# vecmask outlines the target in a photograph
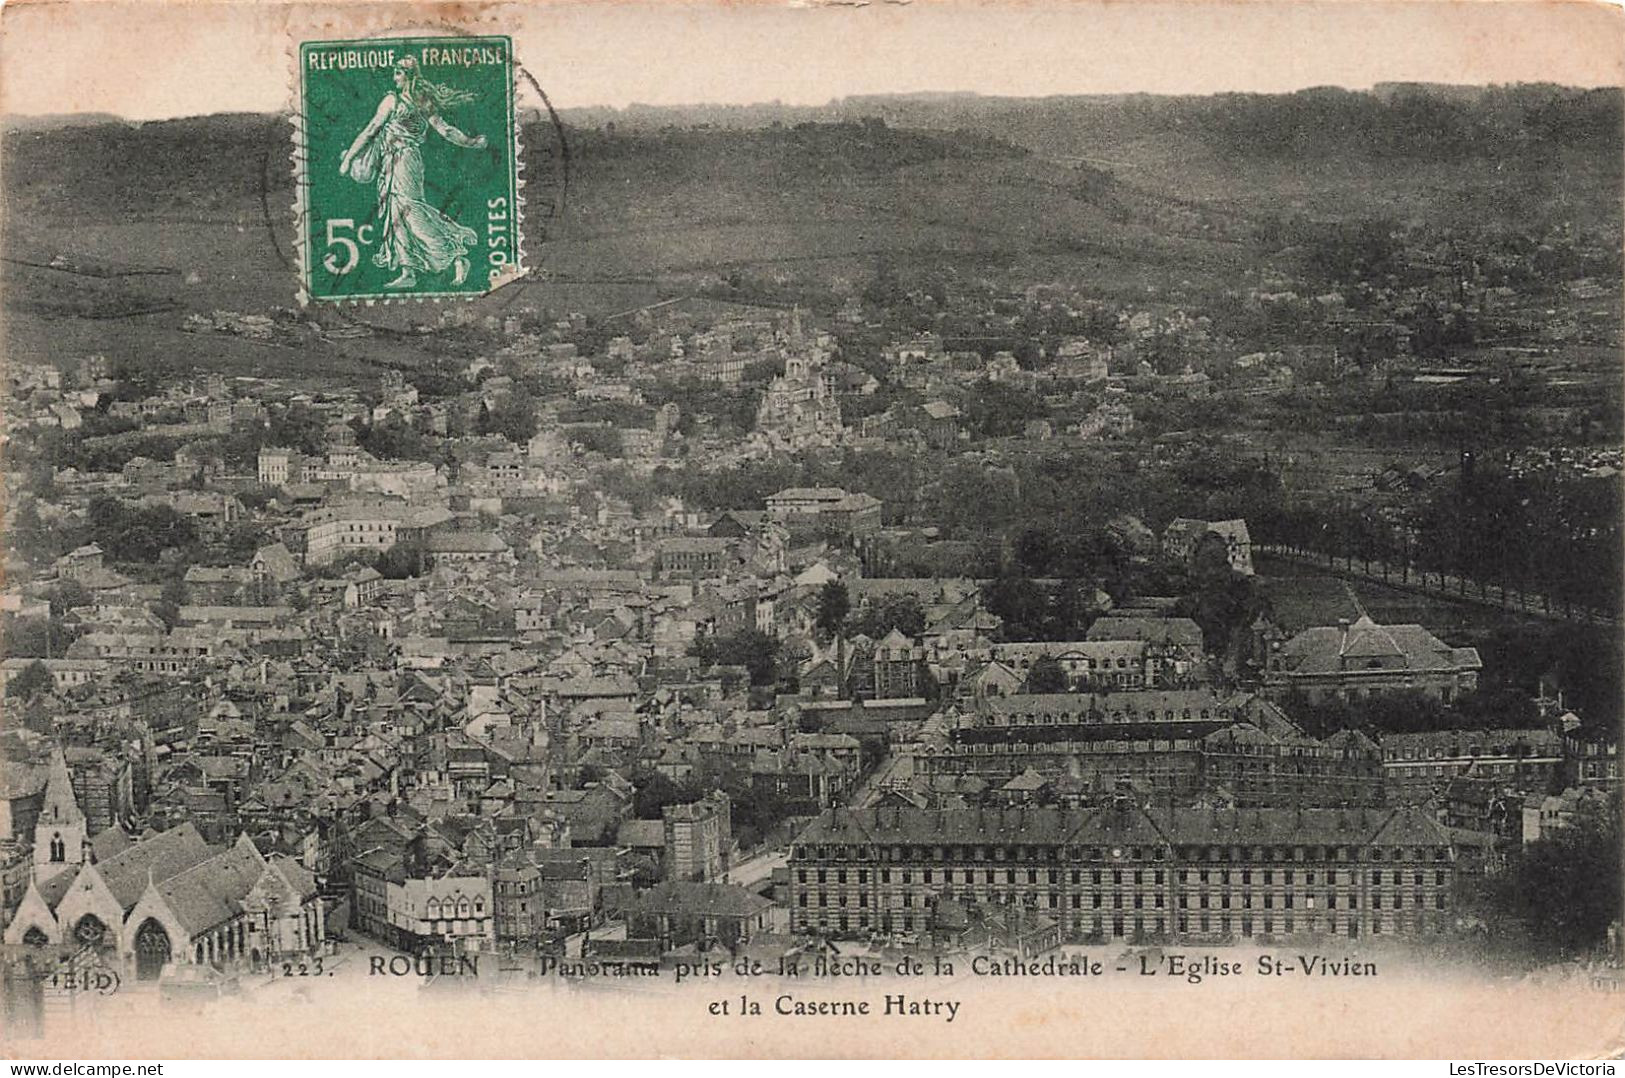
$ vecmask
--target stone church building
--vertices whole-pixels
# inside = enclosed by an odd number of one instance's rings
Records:
[[[223,971],[251,969],[320,952],[324,931],[323,913],[314,876],[297,861],[281,855],[263,856],[245,835],[229,846],[209,846],[191,823],[133,838],[115,826],[89,837],[61,749],[54,751],[40,813],[35,826],[31,882],[2,939],[9,945],[78,943],[102,952],[106,960],[141,980],[157,980],[170,965],[207,965]]]

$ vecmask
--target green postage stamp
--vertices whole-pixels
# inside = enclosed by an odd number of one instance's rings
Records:
[[[521,272],[522,246],[512,50],[509,37],[383,37],[363,40],[308,42],[301,45],[294,147],[302,298],[315,301],[368,301],[479,296]]]

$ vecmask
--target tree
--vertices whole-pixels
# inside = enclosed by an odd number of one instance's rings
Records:
[[[61,533],[45,524],[34,501],[30,500],[21,506],[15,515],[10,536],[10,547],[30,557],[45,561],[51,560],[62,552]]]
[[[845,584],[838,580],[833,580],[826,583],[820,591],[816,623],[819,630],[826,635],[832,635],[840,629],[850,611],[851,605],[849,593]]]
[[[120,400],[136,400],[157,394],[173,374],[161,360],[151,356],[125,352],[116,358],[110,372],[116,384],[113,396]]]
[[[76,579],[68,578],[59,581],[47,595],[52,618],[60,618],[74,608],[91,605],[94,600],[89,590]]]
[[[691,647],[691,652],[709,665],[734,665],[743,667],[748,671],[752,686],[763,686],[771,684],[777,676],[777,665],[780,642],[774,637],[752,628],[732,634],[699,638]]]
[[[1035,661],[1029,671],[1026,683],[1026,691],[1030,693],[1057,693],[1066,691],[1068,683],[1066,674],[1059,661],[1052,657],[1044,656]]]
[[[36,660],[25,667],[7,683],[6,692],[7,697],[22,700],[26,700],[39,693],[48,691],[54,686],[54,680],[49,671],[41,661]]]
[[[622,438],[619,430],[609,426],[598,426],[594,427],[572,427],[567,432],[567,438],[587,452],[595,452],[611,458],[620,458],[623,453]]]
[[[357,440],[361,447],[374,456],[388,460],[432,460],[435,448],[423,434],[398,414],[391,413],[379,423],[362,428],[358,434]]]
[[[169,580],[163,585],[159,601],[152,607],[154,615],[162,621],[168,629],[173,630],[180,621],[180,607],[186,603],[187,594],[184,581],[177,577]]]
[[[1616,800],[1610,799],[1607,806],[1581,806],[1571,824],[1528,844],[1513,855],[1507,869],[1487,882],[1485,895],[1490,910],[1520,923],[1532,939],[1564,956],[1581,954],[1604,943],[1610,922],[1617,918],[1621,897],[1620,862],[1620,809]]]
[[[186,551],[196,547],[199,541],[199,526],[195,519],[179,513],[167,505],[140,506],[127,504],[116,498],[98,495],[92,499],[87,512],[91,540],[101,546],[110,560],[129,564],[153,564],[168,549]]]
[[[500,416],[496,426],[497,432],[511,442],[518,444],[526,444],[538,431],[538,418],[535,402],[529,393],[522,389],[515,389],[510,395],[500,412]]]
[[[633,777],[636,788],[633,805],[634,818],[646,820],[657,820],[662,818],[662,810],[666,805],[688,803],[699,799],[699,794],[672,780],[662,772],[650,769],[639,772]]]
[[[3,629],[4,649],[7,658],[36,658],[63,657],[67,649],[77,637],[77,632],[70,630],[60,619],[49,617],[30,617],[26,618],[6,618]]]
[[[983,600],[988,610],[1002,619],[1003,636],[1008,640],[1027,640],[1039,638],[1047,612],[1047,601],[1040,586],[1025,577],[999,576],[983,586]]]
[[[882,595],[865,603],[858,612],[847,618],[847,631],[852,634],[861,634],[877,641],[895,628],[908,637],[917,638],[925,629],[925,615],[918,598],[912,594]]]
[[[325,415],[305,402],[295,402],[283,408],[272,408],[268,415],[265,436],[266,444],[288,447],[310,455],[320,454],[325,449],[327,421]]]
[[[395,580],[405,579],[422,575],[428,562],[427,550],[422,542],[402,541],[394,544],[380,554],[375,564],[377,571],[385,578]]]

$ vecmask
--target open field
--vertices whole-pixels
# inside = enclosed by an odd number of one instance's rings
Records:
[[[1540,619],[1475,603],[1454,601],[1366,581],[1349,580],[1305,565],[1261,554],[1256,560],[1257,573],[1272,604],[1276,621],[1290,634],[1311,626],[1335,625],[1340,618],[1355,619],[1360,615],[1350,593],[1378,623],[1418,623],[1449,641],[1464,641],[1503,628],[1548,625]]]

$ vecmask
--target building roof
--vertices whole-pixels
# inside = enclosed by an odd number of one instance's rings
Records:
[[[93,857],[98,863],[118,855],[131,847],[135,840],[121,828],[115,825],[106,828],[90,839]]]
[[[193,937],[230,920],[242,911],[242,899],[259,879],[265,868],[265,862],[252,843],[244,837],[230,847],[178,874],[154,883],[157,891],[183,928]]]
[[[55,747],[51,753],[44,795],[37,820],[42,825],[59,824],[69,826],[83,824],[85,817],[76,800],[64,752],[60,747]]]
[[[194,826],[188,822],[156,835],[142,838],[126,850],[93,866],[125,911],[132,909],[144,892],[150,880],[168,879],[204,861],[219,851],[207,845]]]
[[[270,865],[277,873],[301,899],[307,899],[317,894],[318,889],[315,877],[305,866],[293,858],[280,854],[273,854],[268,860]]]
[[[1087,641],[1131,640],[1170,644],[1200,650],[1204,646],[1201,628],[1190,618],[1106,615],[1099,618],[1091,625],[1086,634]]]
[[[843,488],[823,487],[790,487],[768,496],[766,500],[770,504],[776,501],[808,501],[839,502],[847,496]]]
[[[1519,746],[1530,750],[1529,755],[1558,755],[1562,749],[1562,739],[1553,731],[1542,728],[1513,728],[1509,729],[1456,729],[1407,733],[1392,733],[1383,735],[1381,745],[1385,752],[1438,749],[1449,755],[1468,755],[1488,749],[1494,752],[1514,752]]]
[[[617,832],[616,845],[638,849],[663,849],[665,841],[663,820],[628,820],[623,822]]]
[[[1049,785],[1049,781],[1033,769],[1029,767],[999,788],[1004,791],[1015,792],[1036,792]]]
[[[773,906],[770,900],[744,887],[726,884],[668,881],[646,891],[634,893],[624,907],[628,912],[688,916],[748,917],[758,915]]]
[[[1145,809],[1128,803],[1100,808],[1023,807],[1019,808],[914,809],[905,806],[830,810],[815,819],[796,839],[797,846],[830,843],[859,845],[993,843],[1024,845],[1093,845],[1111,851],[1122,844],[1210,846],[1315,845],[1453,845],[1453,835],[1433,817],[1413,805],[1394,809],[1205,808]]]
[[[435,532],[429,534],[425,541],[426,549],[432,554],[469,553],[500,553],[509,549],[507,544],[499,535],[489,532],[462,530]]]
[[[1236,519],[1220,521],[1209,521],[1187,518],[1175,518],[1164,531],[1164,542],[1179,538],[1199,539],[1209,533],[1215,533],[1232,542],[1245,545],[1251,543],[1246,520]]]
[[[1128,691],[1108,693],[1021,693],[988,698],[981,706],[981,712],[993,716],[1016,714],[1064,714],[1084,717],[1093,714],[1103,717],[1124,716],[1123,721],[1132,722],[1142,716],[1148,721],[1180,719],[1201,720],[1204,709],[1213,720],[1228,718],[1233,712],[1240,713],[1252,699],[1248,697],[1224,698],[1210,688]]]
[[[583,943],[583,957],[602,960],[607,959],[655,964],[661,960],[661,948],[658,940],[632,939],[628,940],[588,939]]]
[[[992,650],[995,658],[1006,662],[1023,658],[1051,657],[1062,661],[1070,659],[1093,659],[1097,661],[1107,661],[1119,659],[1139,661],[1143,659],[1149,645],[1144,639],[1111,639],[1076,641],[1020,641],[994,644]]]
[[[676,553],[724,553],[729,547],[730,540],[720,537],[675,537],[661,541],[658,545],[659,552],[663,554]]]
[[[1447,645],[1422,626],[1414,624],[1382,626],[1366,615],[1347,626],[1317,627],[1306,629],[1282,644],[1278,654],[1286,672],[1297,676],[1328,675],[1373,668],[1421,673],[1449,673],[1482,669],[1482,664],[1476,648],[1458,648]]]

